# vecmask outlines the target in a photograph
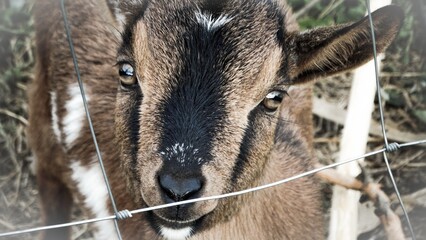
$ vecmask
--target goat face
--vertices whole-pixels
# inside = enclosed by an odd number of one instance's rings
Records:
[[[142,202],[150,206],[233,191],[250,186],[260,174],[274,142],[274,133],[278,115],[279,104],[285,95],[286,85],[278,74],[281,65],[282,51],[278,40],[281,24],[276,18],[277,10],[267,5],[260,5],[261,9],[254,10],[257,6],[247,5],[243,15],[233,12],[216,15],[200,9],[195,5],[169,9],[165,6],[151,5],[142,18],[129,27],[127,34],[118,58],[122,83],[117,108],[117,125],[123,152],[122,159],[135,195],[140,194]],[[155,221],[163,225],[173,227],[185,227],[210,214],[218,207],[218,201],[209,201],[154,211]]]
[[[128,185],[136,203],[141,206],[152,206],[189,199],[220,194],[243,189],[255,185],[260,178],[271,151],[276,144],[274,139],[280,118],[280,109],[286,106],[286,91],[290,85],[351,68],[371,58],[371,44],[368,32],[368,22],[366,18],[355,24],[314,30],[309,32],[297,33],[287,12],[273,3],[266,1],[236,3],[231,1],[213,7],[184,1],[154,1],[150,3],[141,3],[139,10],[130,14],[123,35],[122,45],[118,53],[118,76],[121,84],[116,107],[116,139],[120,147],[122,168],[126,174]],[[213,200],[157,210],[150,213],[151,223],[157,228],[180,229],[201,229],[210,227],[214,221],[221,221],[238,209],[231,206],[233,199],[220,201]],[[380,52],[387,46],[398,30],[402,17],[391,19],[384,16],[402,16],[398,9],[391,7],[374,15],[378,38],[377,45]],[[309,150],[305,149],[305,157],[309,157]]]

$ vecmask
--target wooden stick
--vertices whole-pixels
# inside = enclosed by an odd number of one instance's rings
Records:
[[[366,152],[366,147],[370,125],[371,115],[374,108],[374,100],[376,87],[374,74],[370,74],[374,71],[374,63],[370,62],[356,70],[351,90],[348,110],[348,114],[346,118],[340,145],[340,150],[338,162],[343,161],[353,156],[362,155]],[[360,196],[359,192],[349,190],[336,186],[333,190],[332,204],[330,222],[329,240],[337,240],[341,239],[356,240],[358,233],[357,220],[358,222],[358,203]],[[354,177],[358,175],[361,171],[358,165],[362,160],[339,166],[336,170],[341,174]]]
[[[374,107],[374,100],[376,89],[375,63],[371,60],[370,62],[356,69],[352,84],[348,108],[348,114],[346,118],[341,141],[338,163],[353,156],[363,155],[366,151],[366,147],[372,114]],[[332,205],[330,215],[329,240],[338,240],[342,239],[353,240],[357,240],[358,230],[358,204],[360,196],[360,192],[345,189],[336,185],[333,190]],[[358,164],[364,160],[362,159],[357,162],[350,163],[337,167],[338,172],[348,176],[357,176],[361,171]],[[371,6],[372,11],[390,4],[391,0],[373,0]],[[380,62],[381,58],[377,60]]]

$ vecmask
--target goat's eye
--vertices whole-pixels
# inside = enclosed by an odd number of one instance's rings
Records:
[[[276,111],[279,107],[283,99],[286,92],[282,91],[272,91],[266,96],[262,102],[263,105],[267,111],[267,112],[272,113]]]
[[[121,63],[119,66],[119,71],[120,81],[123,86],[128,86],[133,85],[137,83],[137,81],[134,69],[130,64],[126,63]]]

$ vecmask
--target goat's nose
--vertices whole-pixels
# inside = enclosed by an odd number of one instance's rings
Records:
[[[174,202],[191,199],[195,197],[202,188],[202,180],[195,178],[176,178],[170,175],[167,174],[159,176],[159,183],[162,190],[167,197]]]

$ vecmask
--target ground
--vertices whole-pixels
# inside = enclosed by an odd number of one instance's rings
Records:
[[[20,1],[5,0],[0,3],[0,167],[0,233],[10,231],[29,228],[40,225],[38,193],[31,165],[33,159],[26,142],[25,131],[27,123],[26,102],[27,83],[34,77],[32,71],[34,64],[33,50],[34,44],[31,18],[29,12],[31,4],[20,5]],[[382,93],[384,101],[386,129],[397,133],[397,138],[407,140],[418,140],[426,135],[426,40],[426,3],[421,0],[399,0],[394,3],[400,5],[406,14],[405,24],[395,42],[388,50],[381,75]],[[425,144],[402,149],[389,155],[392,170],[399,189],[407,206],[417,239],[426,239],[426,230],[424,226],[426,219],[425,193],[419,195],[419,190],[426,190],[426,157]],[[364,14],[365,8],[362,1],[353,0],[339,1],[323,0],[308,8],[308,1],[292,0],[291,4],[300,15],[298,19],[303,27],[312,27],[322,24],[338,23],[358,18]],[[329,119],[315,116],[315,154],[322,164],[330,164],[336,160],[339,150],[339,142],[343,126]],[[315,89],[316,96],[344,110],[347,104],[351,82],[351,74],[347,73],[331,78],[316,82]],[[392,206],[398,214],[402,214],[398,204],[381,155],[366,158],[364,169],[367,176],[382,184],[385,191],[392,200]],[[382,227],[378,226],[372,230],[360,235],[358,239],[385,239]],[[368,152],[383,148],[382,135],[370,134]],[[79,239],[88,239],[87,226],[77,227],[73,234]],[[326,214],[330,205],[331,187],[325,184],[324,190]],[[3,239],[33,239],[35,235],[20,235]],[[376,109],[373,114],[373,120],[379,121],[376,98]],[[406,236],[409,234],[405,219],[401,216]],[[76,208],[76,216],[82,217]],[[399,140],[390,138],[391,142]]]

